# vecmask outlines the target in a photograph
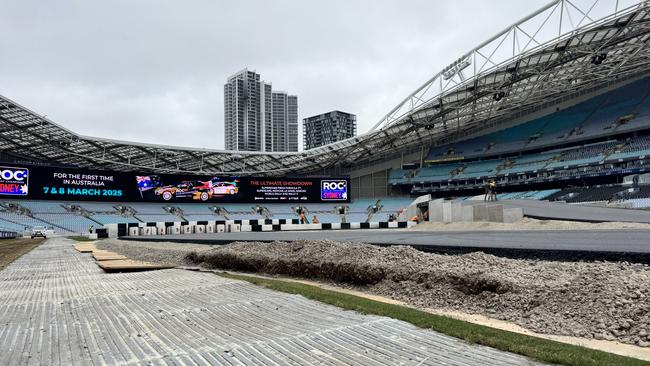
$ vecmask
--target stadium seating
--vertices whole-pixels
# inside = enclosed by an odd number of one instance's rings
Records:
[[[468,158],[516,152],[526,149],[549,147],[561,142],[575,142],[609,134],[614,131],[619,132],[641,128],[646,128],[650,117],[650,99],[648,95],[650,88],[650,78],[645,78],[604,94],[599,95],[573,106],[533,120],[499,131],[476,137],[448,145],[431,148],[427,157],[426,161],[435,161],[453,156]],[[625,123],[617,123],[618,119],[626,116],[635,116]]]
[[[52,227],[57,234],[69,235],[76,233],[87,233],[91,226],[97,228],[110,223],[169,222],[186,220],[193,221],[225,219],[213,213],[211,207],[220,206],[231,212],[229,219],[260,219],[260,215],[253,212],[253,204],[161,203],[120,203],[133,209],[136,213],[131,217],[120,215],[115,208],[119,203],[89,202],[68,202],[13,200],[11,202],[25,209],[25,212],[0,211],[0,229],[16,231],[21,233],[35,226]],[[340,216],[334,213],[334,207],[338,205],[334,203],[304,204],[308,211],[310,221],[315,214],[322,223],[340,221]],[[383,209],[373,217],[373,221],[386,221],[389,215],[407,207],[412,200],[408,197],[381,199]],[[349,204],[348,221],[364,222],[367,218],[367,207],[376,203],[378,199],[359,199]],[[298,217],[292,208],[298,204],[264,204],[274,219],[294,219]],[[83,215],[66,211],[64,204],[69,204],[81,207],[84,211]],[[166,205],[180,209],[179,214],[175,215],[165,210]]]
[[[437,184],[437,188],[444,188],[448,181],[462,181],[462,188],[470,189],[482,186],[487,178],[507,177],[506,182],[525,183],[532,178],[520,174],[545,173],[544,178],[575,176],[586,172],[575,168],[589,167],[591,173],[613,168],[602,167],[605,162],[626,162],[625,168],[650,168],[650,161],[640,160],[650,156],[650,76],[619,88],[591,98],[572,106],[512,127],[448,145],[431,148],[426,160],[431,165],[415,170],[394,169],[389,176],[389,183],[393,185],[408,184]],[[423,187],[413,187],[413,192],[424,193]],[[460,187],[454,182],[449,189]],[[446,163],[451,157],[457,160]],[[628,133],[634,130],[635,136]]]
[[[613,186],[591,187],[570,188],[564,189],[549,196],[548,199],[553,200],[565,201],[569,203],[609,202],[618,202],[630,200],[645,199],[650,198],[650,186],[646,185],[637,187],[627,187],[617,185]]]
[[[515,192],[499,194],[498,197],[499,200],[511,200],[518,199],[539,200],[543,200],[552,195],[560,191],[560,189],[548,189],[550,190],[529,191],[519,192]]]

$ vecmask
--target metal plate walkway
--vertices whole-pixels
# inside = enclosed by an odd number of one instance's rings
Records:
[[[0,272],[0,365],[130,365],[134,364],[189,365],[353,365],[534,365],[527,358],[476,345],[430,331],[419,329],[404,322],[382,317],[364,315],[308,300],[301,296],[281,293],[210,274],[174,269],[133,273],[105,274],[94,262],[90,254],[77,253],[68,239],[50,239]]]

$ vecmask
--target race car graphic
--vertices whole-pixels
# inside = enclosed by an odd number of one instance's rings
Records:
[[[240,189],[237,185],[237,181],[230,182],[222,181],[211,181],[212,193],[216,195],[236,195]]]
[[[175,198],[192,198],[193,200],[208,201],[212,196],[213,192],[209,182],[193,181],[184,181],[176,185],[167,186],[156,188],[155,193],[158,196],[162,196],[163,200],[169,201]]]

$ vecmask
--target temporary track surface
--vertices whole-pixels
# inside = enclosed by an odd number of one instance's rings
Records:
[[[276,292],[246,283],[209,274],[176,269],[131,273],[106,274],[96,265],[91,255],[74,250],[70,239],[53,238],[16,261],[0,273],[0,365],[51,364],[55,365],[90,364],[94,365],[159,364],[284,365],[288,364],[363,365],[531,365],[535,363],[524,357],[481,346],[471,345],[454,338],[418,328],[398,320],[360,314],[309,300],[301,296]]]

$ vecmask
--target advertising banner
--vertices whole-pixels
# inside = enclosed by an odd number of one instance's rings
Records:
[[[0,168],[0,198],[20,198],[53,200],[108,201],[131,202],[191,202],[240,203],[315,203],[336,201],[349,202],[349,178],[284,178],[182,175],[160,174],[144,174],[64,168],[42,167],[17,167],[5,166]]]
[[[0,195],[21,196],[28,196],[28,188],[29,170],[26,168],[20,168],[4,166],[0,166]]]

